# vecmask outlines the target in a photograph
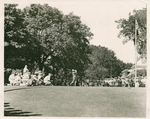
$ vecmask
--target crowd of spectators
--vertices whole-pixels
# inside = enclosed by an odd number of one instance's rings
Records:
[[[118,78],[116,77],[114,78],[107,78],[103,80],[93,80],[89,81],[91,80],[86,80],[85,85],[90,86],[96,86],[111,87],[130,87],[128,88],[133,87],[145,87],[146,85],[146,77],[144,78],[140,78],[138,77],[135,82],[134,78],[124,78],[118,77]]]
[[[9,76],[8,81],[9,79],[9,83],[6,85],[17,86],[33,86],[42,85],[57,86],[85,86],[85,87],[89,86],[92,87],[90,86],[100,87],[98,86],[105,87],[139,87],[145,87],[146,85],[146,77],[144,78],[140,78],[136,79],[136,83],[134,79],[135,78],[122,78],[120,77],[108,78],[101,80],[91,80],[87,79],[81,80],[76,77],[77,72],[75,71],[72,72],[73,80],[68,81],[70,80],[61,79],[56,81],[52,80],[51,81],[52,74],[50,73],[46,75],[41,71],[29,72],[29,71],[26,64],[22,72],[21,71],[17,71],[13,70]]]
[[[25,85],[30,86],[45,85],[50,85],[52,86],[50,79],[51,77],[51,73],[50,73],[46,76],[40,71],[31,73],[27,68],[27,66],[26,64],[24,68],[22,73],[21,71],[19,72],[13,70],[10,75],[8,81],[9,79],[9,84],[7,85],[16,86],[21,86]]]

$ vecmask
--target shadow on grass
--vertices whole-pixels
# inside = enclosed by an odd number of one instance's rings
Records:
[[[17,90],[28,89],[32,87],[32,88],[36,88],[34,87],[39,88],[43,88],[43,86],[28,86],[24,88],[17,88],[6,90],[3,91],[6,92]]]
[[[31,112],[24,111],[20,110],[17,110],[13,108],[7,108],[11,106],[10,105],[9,103],[4,103],[4,116],[42,116],[42,114],[34,114]]]
[[[7,92],[17,90],[27,89],[29,88],[19,88],[15,89],[6,90],[3,92]]]

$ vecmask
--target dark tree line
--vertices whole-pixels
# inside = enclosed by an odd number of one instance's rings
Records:
[[[105,47],[99,46],[90,45],[90,48],[92,52],[89,56],[91,63],[90,63],[86,66],[85,73],[85,77],[91,79],[96,80],[100,80],[105,78],[116,77],[120,76],[121,72],[125,69],[129,69],[131,68],[133,64],[131,63],[124,63],[124,62],[120,60],[116,57],[114,52]]]

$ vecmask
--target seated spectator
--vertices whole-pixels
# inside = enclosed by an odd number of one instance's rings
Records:
[[[108,82],[105,82],[103,86],[109,87],[110,86]]]
[[[89,86],[93,86],[93,82],[91,80],[89,83]]]
[[[45,86],[46,85],[50,85],[51,84],[50,79],[52,74],[50,72],[44,79]]]
[[[142,77],[144,78],[140,81],[144,84],[145,87],[146,85],[146,77]]]
[[[113,82],[114,86],[117,86],[118,84],[116,77],[113,79]]]
[[[122,86],[122,82],[120,78],[116,81],[118,82],[118,87],[121,87]]]
[[[32,83],[31,74],[32,73],[28,72],[28,76],[29,76],[27,83],[27,86],[32,86]]]
[[[99,86],[101,86],[100,81],[98,81],[97,84]]]
[[[43,73],[40,71],[39,70],[36,82],[36,85],[40,85],[43,84]]]
[[[90,80],[88,79],[86,79],[86,83],[88,87],[89,85]]]
[[[22,81],[24,85],[28,85],[28,82],[30,78],[29,73],[30,72],[27,72],[23,74]]]
[[[145,87],[145,84],[143,82],[139,81],[139,87]]]
[[[136,80],[135,87],[139,87],[139,82],[137,81]]]
[[[38,73],[38,80],[42,79],[43,75],[43,74],[40,70]]]
[[[128,80],[128,88],[132,87],[131,86],[131,82],[132,84],[131,79],[132,78],[128,78],[127,82]]]
[[[97,86],[97,82],[94,82],[94,86]]]
[[[13,70],[11,74],[9,77],[9,79],[10,85],[14,85],[15,81],[15,72]]]
[[[101,84],[103,86],[105,86],[105,81],[103,80]]]
[[[33,87],[34,86],[37,84],[38,76],[38,74],[32,74],[31,77]]]
[[[131,87],[135,87],[135,83],[133,78],[131,78]]]
[[[112,88],[114,85],[114,83],[112,79],[109,81],[109,84]]]
[[[129,83],[128,77],[127,79],[126,77],[124,81],[125,87],[128,87]]]
[[[21,74],[20,73],[16,73],[15,80],[15,85],[19,86],[21,82]]]
[[[81,88],[82,84],[82,81],[79,81],[79,85]]]

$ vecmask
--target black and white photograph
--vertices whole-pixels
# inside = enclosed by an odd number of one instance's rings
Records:
[[[3,44],[2,46],[4,50],[3,54],[4,58],[3,67],[3,79],[2,83],[3,87],[3,113],[3,117],[57,117],[75,117],[122,118],[147,118],[149,116],[150,112],[148,97],[148,62],[147,38],[148,34],[147,29],[150,11],[150,0],[19,0],[7,0],[0,5],[3,6],[3,29],[4,36],[2,40]]]

